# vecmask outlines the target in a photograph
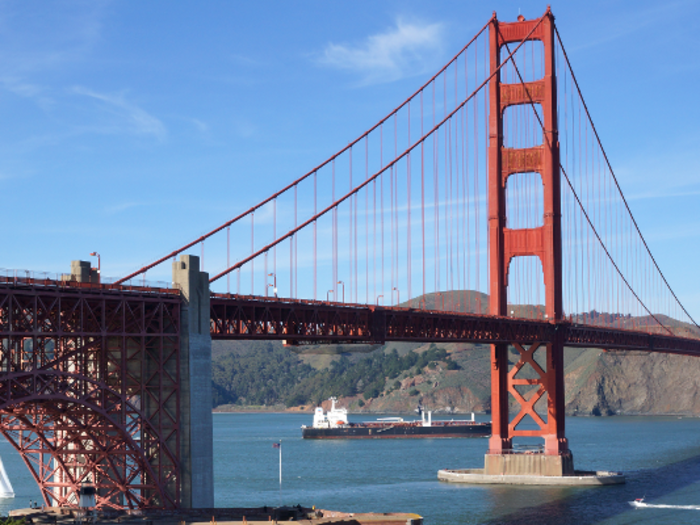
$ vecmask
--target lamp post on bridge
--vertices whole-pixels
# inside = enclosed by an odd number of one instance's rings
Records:
[[[96,256],[98,260],[97,274],[98,278],[98,284],[102,283],[101,282],[101,261],[100,254],[96,252],[92,252],[88,255],[92,256]]]
[[[268,283],[267,287],[273,287],[273,289],[274,297],[277,298],[277,293],[276,274],[273,272],[268,274],[268,277],[271,276],[273,277],[273,284]]]
[[[392,292],[392,297],[393,295],[393,291],[396,291],[397,293],[397,307],[400,303],[400,292],[398,288],[397,287],[393,287]]]
[[[378,307],[379,304],[379,299],[384,297],[382,296],[384,295],[378,295],[377,298],[376,303]]]
[[[328,290],[327,295],[327,302],[330,302],[330,298],[329,297],[330,293],[334,293],[334,290],[330,289],[332,290]]]
[[[344,297],[344,292],[345,288],[344,283],[343,281],[338,281],[337,284],[341,284],[342,286],[342,300],[343,304],[345,302]]]

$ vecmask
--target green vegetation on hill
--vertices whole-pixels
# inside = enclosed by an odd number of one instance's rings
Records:
[[[26,523],[25,518],[21,517],[22,518],[10,517],[0,517],[0,525],[25,525]]]
[[[419,353],[411,351],[402,356],[394,349],[388,352],[378,351],[353,360],[344,355],[331,362],[329,367],[318,370],[304,363],[293,352],[270,343],[255,345],[255,351],[223,353],[213,359],[213,406],[225,404],[252,405],[265,405],[284,404],[288,406],[317,404],[331,396],[347,397],[361,394],[365,400],[378,397],[386,390],[397,389],[396,379],[403,373],[410,371],[412,375],[419,375],[424,367],[435,368],[437,362],[444,362],[446,370],[459,370],[459,365],[450,359],[446,351],[433,345],[425,351]]]
[[[331,363],[329,368],[299,382],[290,393],[285,402],[287,406],[292,406],[310,403],[317,403],[332,396],[347,397],[362,394],[364,399],[377,398],[386,389],[387,381],[396,380],[400,374],[413,368],[416,376],[425,367],[437,361],[449,361],[446,350],[433,347],[420,354],[412,351],[401,357],[395,349],[387,353],[377,352],[353,362],[344,355],[338,360]]]
[[[273,343],[253,344],[250,350],[243,352],[222,353],[214,358],[212,363],[213,401],[214,406],[225,404],[254,405],[271,405],[283,402],[297,383],[314,375],[316,371],[310,366],[301,362],[295,354]]]

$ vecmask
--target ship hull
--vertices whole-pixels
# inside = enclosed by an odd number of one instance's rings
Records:
[[[302,428],[302,438],[307,439],[379,439],[402,438],[453,438],[476,437],[488,437],[491,433],[491,423],[477,423],[472,424],[441,426],[433,426],[427,427],[411,425],[375,425],[371,426],[359,425],[337,428]]]

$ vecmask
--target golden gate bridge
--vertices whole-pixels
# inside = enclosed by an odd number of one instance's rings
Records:
[[[170,508],[211,506],[211,432],[209,379],[211,339],[277,339],[291,345],[398,341],[490,343],[491,347],[493,431],[485,461],[514,452],[514,442],[523,437],[541,437],[544,447],[538,461],[565,476],[573,473],[573,459],[565,434],[563,350],[566,346],[700,355],[700,328],[680,302],[656,262],[632,214],[594,124],[549,8],[542,18],[505,23],[493,16],[444,67],[377,123],[324,162],[229,221],[111,284],[99,282],[87,267],[61,280],[25,274],[0,276],[0,432],[16,447],[39,485],[46,505],[75,506],[82,483],[95,485],[99,508]],[[165,264],[173,264],[173,287],[147,287],[146,273]],[[547,406],[544,415],[534,409],[539,400]],[[508,408],[513,401],[520,407],[513,415]]]

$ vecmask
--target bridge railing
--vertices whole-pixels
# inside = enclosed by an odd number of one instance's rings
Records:
[[[0,284],[35,286],[68,289],[114,290],[115,291],[162,294],[179,294],[180,292],[173,284],[162,281],[150,281],[139,279],[121,284],[114,284],[115,278],[104,278],[100,283],[90,282],[78,282],[75,277],[68,274],[17,269],[0,269]]]

